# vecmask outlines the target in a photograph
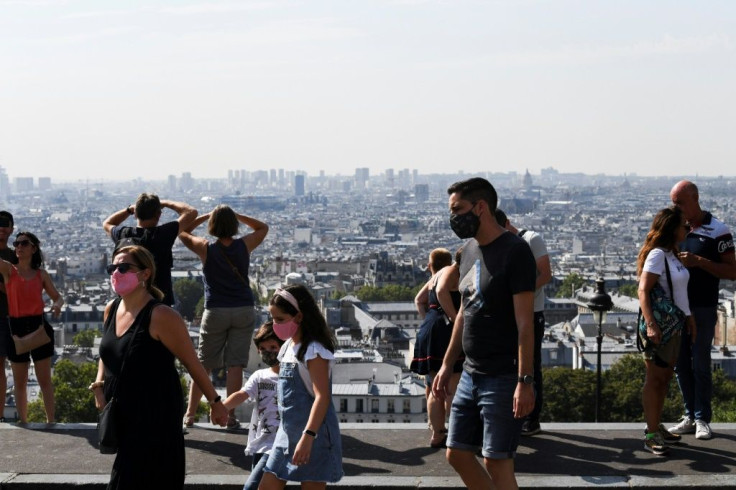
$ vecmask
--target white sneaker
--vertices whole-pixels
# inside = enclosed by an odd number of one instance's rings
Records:
[[[711,439],[712,435],[711,428],[710,430],[709,424],[701,420],[696,420],[695,423],[696,428],[695,433],[696,439],[706,440]]]
[[[696,425],[694,420],[687,417],[688,416],[684,416],[679,423],[669,429],[669,432],[673,434],[688,434],[696,432]]]

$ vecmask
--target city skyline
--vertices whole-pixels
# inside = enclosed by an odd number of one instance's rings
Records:
[[[188,2],[165,0],[119,4],[86,0],[0,0],[0,162],[10,177],[47,176],[56,181],[153,179],[190,172],[196,178],[223,178],[229,169],[306,171],[308,175],[353,175],[355,168],[368,167],[374,176],[388,169],[418,169],[420,173],[531,172],[552,167],[563,173],[730,176],[736,146],[729,134],[736,117],[736,100],[730,95],[736,78],[733,41],[736,5],[723,0],[703,3],[574,1],[390,0],[363,2],[269,0]]]

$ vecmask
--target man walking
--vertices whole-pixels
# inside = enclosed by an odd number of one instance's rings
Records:
[[[156,275],[154,279],[154,285],[164,293],[163,303],[170,306],[174,304],[174,300],[171,276],[171,269],[173,265],[172,247],[179,233],[188,227],[197,216],[197,210],[185,203],[159,199],[157,195],[144,193],[139,195],[134,206],[130,206],[111,215],[103,223],[104,231],[118,244],[121,239],[128,238],[140,240],[140,244],[148,249],[154,257],[156,266]],[[169,208],[176,212],[179,216],[178,220],[158,225],[163,208]],[[133,213],[137,220],[137,227],[120,226]]]
[[[498,208],[495,214],[498,224],[507,230],[525,240],[530,247],[536,263],[536,275],[534,299],[534,378],[536,396],[534,409],[523,423],[521,434],[525,436],[535,435],[541,431],[540,417],[543,401],[543,381],[542,374],[541,349],[545,326],[544,308],[545,304],[545,297],[544,286],[551,281],[551,269],[549,257],[546,245],[542,237],[536,232],[524,229],[520,230],[513,226],[504,211]]]
[[[680,209],[690,228],[685,240],[680,246],[679,259],[689,269],[688,298],[697,329],[694,339],[685,329],[682,333],[681,348],[675,369],[685,408],[685,415],[679,423],[670,429],[671,433],[680,434],[695,433],[696,439],[710,439],[712,435],[710,425],[712,414],[711,399],[712,395],[711,346],[714,339],[718,303],[720,279],[736,279],[736,258],[732,234],[725,224],[700,207],[698,188],[693,182],[683,180],[674,185],[670,194],[673,204]]]
[[[0,422],[5,422],[4,416],[7,386],[7,379],[5,367],[7,357],[10,350],[10,344],[13,342],[8,321],[8,311],[7,298],[2,276],[0,276]],[[13,263],[17,263],[17,259],[15,255],[14,250],[8,247],[8,240],[12,235],[14,228],[14,223],[12,214],[4,210],[0,212],[0,259]]]
[[[449,395],[448,386],[454,362],[464,349],[465,355],[464,369],[452,403],[447,444],[447,459],[469,489],[517,489],[513,460],[518,444],[522,422],[534,407],[533,375],[533,298],[536,272],[534,259],[529,247],[523,240],[499,226],[495,218],[497,195],[491,183],[481,177],[454,183],[449,189],[450,225],[458,237],[471,239],[464,245],[460,271],[461,307],[455,321],[449,348],[432,386],[434,395],[442,399]],[[483,456],[483,465],[475,456],[480,448]]]

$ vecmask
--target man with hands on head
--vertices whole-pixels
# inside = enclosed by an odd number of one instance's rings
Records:
[[[170,306],[174,305],[174,300],[171,275],[171,269],[173,265],[172,247],[179,233],[185,230],[197,217],[197,210],[186,203],[167,200],[160,200],[156,194],[141,193],[134,204],[114,213],[105,219],[103,226],[106,233],[111,237],[114,242],[119,243],[121,239],[133,237],[141,238],[147,234],[149,238],[145,243],[140,243],[153,254],[156,266],[156,276],[153,283],[164,293],[163,303]],[[163,208],[170,208],[179,215],[178,219],[161,225],[159,223]],[[135,215],[137,226],[133,227],[121,225],[131,215]]]
[[[460,268],[460,289],[462,301],[454,326],[450,345],[432,387],[434,395],[443,399],[447,394],[453,364],[463,350],[465,354],[464,370],[452,403],[447,444],[447,459],[469,489],[517,489],[513,460],[519,440],[523,420],[534,409],[533,364],[534,337],[533,308],[536,273],[536,265],[531,250],[524,240],[504,229],[496,221],[497,194],[490,182],[481,178],[471,178],[448,187],[451,228],[460,239],[471,239],[465,243]],[[483,465],[475,456],[478,449],[482,449]]]

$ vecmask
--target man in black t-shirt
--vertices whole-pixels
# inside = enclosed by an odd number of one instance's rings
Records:
[[[168,305],[174,305],[174,300],[171,276],[171,269],[173,265],[172,247],[179,233],[187,227],[197,216],[197,210],[185,203],[159,199],[157,195],[144,193],[137,198],[135,204],[117,212],[106,218],[103,224],[106,233],[117,243],[123,238],[136,237],[140,239],[145,236],[144,246],[151,252],[155,260],[156,268],[156,275],[154,279],[154,285],[164,293],[163,302]],[[158,225],[163,208],[169,208],[176,212],[179,216],[178,220]],[[137,220],[137,227],[130,227],[121,225],[127,218],[134,214]]]
[[[8,316],[8,308],[5,287],[2,276],[0,276],[0,421],[4,421],[5,402],[7,387],[7,381],[5,369],[5,363],[12,341],[13,343],[7,318]],[[4,210],[0,212],[0,259],[13,263],[17,263],[17,258],[13,249],[8,247],[8,240],[12,235],[14,228],[14,223],[12,214]]]
[[[497,195],[491,183],[480,177],[452,184],[448,190],[451,228],[460,239],[471,238],[464,246],[460,268],[460,288],[462,303],[454,324],[450,345],[432,387],[434,395],[443,398],[454,395],[448,392],[448,384],[454,362],[463,350],[465,354],[464,369],[453,400],[447,443],[447,459],[469,488],[518,489],[514,471],[514,456],[517,448],[523,419],[534,409],[533,368],[534,331],[533,313],[536,267],[530,248],[521,238],[507,231],[496,222],[495,214]],[[484,465],[475,457],[478,449],[482,450]]]

